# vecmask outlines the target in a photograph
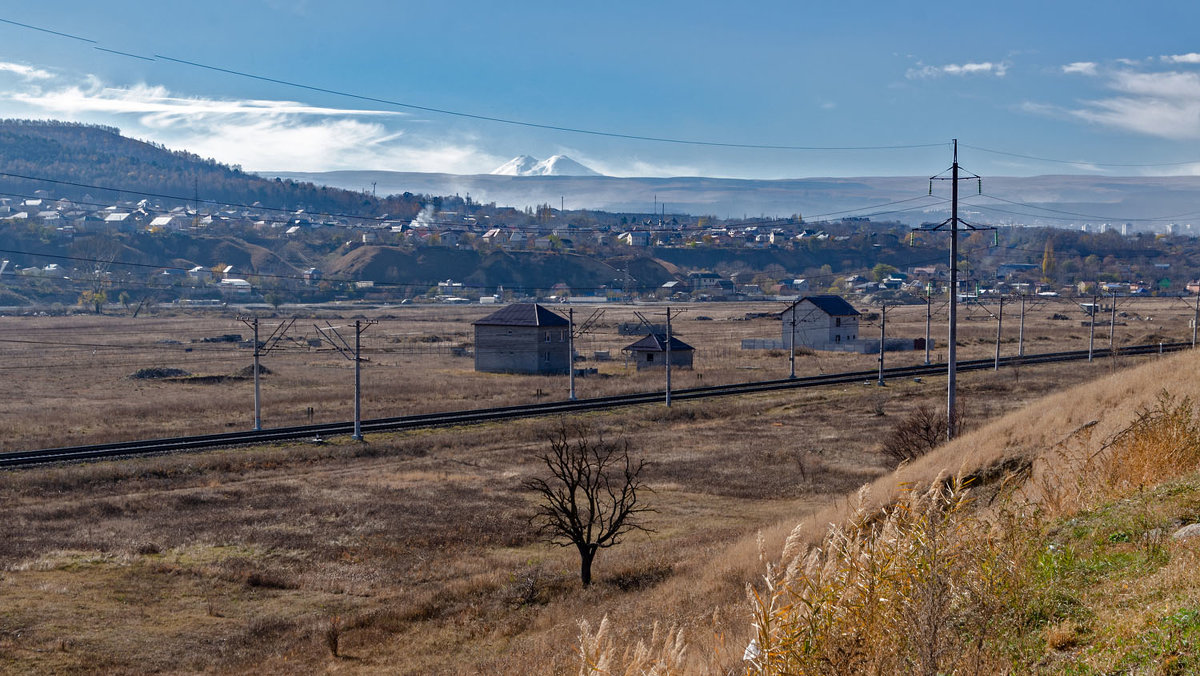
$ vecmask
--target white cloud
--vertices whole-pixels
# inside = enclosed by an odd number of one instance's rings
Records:
[[[96,113],[143,115],[142,121],[149,126],[167,126],[184,117],[233,115],[256,116],[305,115],[314,116],[361,116],[402,115],[392,111],[359,110],[318,107],[291,101],[269,100],[231,100],[174,96],[164,87],[141,84],[128,87],[106,87],[97,79],[92,76],[84,86],[69,86],[49,91],[31,90],[11,94],[8,98],[26,105],[61,114]]]
[[[8,62],[0,62],[0,72],[7,72],[15,74],[26,80],[41,80],[50,79],[54,77],[50,72],[27,65]]]
[[[294,120],[283,122],[261,118],[257,120],[227,121],[173,135],[174,144],[203,156],[255,169],[288,171],[379,170],[461,173],[478,173],[481,166],[489,167],[502,163],[502,159],[481,151],[469,142],[417,139],[403,133],[391,132],[381,124],[350,119]]]
[[[1097,75],[1097,64],[1092,62],[1075,62],[1061,67],[1064,74],[1078,74],[1092,76]]]
[[[906,73],[907,79],[924,79],[944,76],[991,75],[1004,78],[1010,65],[1007,61],[1002,62],[970,62],[962,64],[948,64],[940,66],[931,66],[919,64],[917,68],[911,68]]]
[[[253,99],[223,99],[181,96],[161,86],[142,84],[126,87],[108,87],[96,77],[88,77],[83,83],[55,88],[27,87],[0,94],[0,116],[50,115],[69,120],[109,124],[122,128],[126,135],[150,140],[248,168],[299,171],[321,171],[345,169],[480,173],[506,160],[478,149],[474,138],[441,135],[428,137],[399,128],[400,123],[416,123],[406,112],[333,108],[292,101]]]
[[[1070,108],[1031,103],[1024,104],[1023,108],[1029,112],[1070,118],[1141,134],[1177,140],[1188,139],[1200,139],[1200,73],[1167,72],[1149,73],[1125,70],[1112,73],[1105,84],[1114,95],[1083,102],[1082,107]]]
[[[1200,53],[1193,52],[1179,55],[1166,55],[1160,56],[1160,60],[1167,63],[1178,64],[1200,64]]]

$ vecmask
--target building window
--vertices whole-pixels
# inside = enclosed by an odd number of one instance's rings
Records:
[[[565,330],[560,330],[560,342],[565,342]]]
[[[646,355],[646,361],[652,363],[654,359],[654,356],[652,352],[647,352]]]
[[[545,335],[545,342],[550,343],[552,339],[551,340],[551,335],[548,331]]]
[[[840,317],[836,317],[838,318],[835,318],[835,326],[837,327],[841,327],[841,325],[842,321]]]
[[[839,334],[840,335],[835,335],[835,343],[840,343],[841,335]]]

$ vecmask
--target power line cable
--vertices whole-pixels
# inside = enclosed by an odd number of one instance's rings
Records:
[[[637,141],[682,145],[741,149],[797,151],[876,151],[943,147],[945,143],[928,143],[861,146],[817,146],[741,143],[662,137],[566,126],[479,114],[405,102],[277,78],[155,53],[152,58],[101,47],[97,41],[28,24],[0,18],[2,23],[91,43],[95,49],[125,57],[151,61],[159,60],[248,79],[388,106],[488,122],[568,133]]]

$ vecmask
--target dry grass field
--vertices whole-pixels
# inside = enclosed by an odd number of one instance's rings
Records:
[[[84,443],[249,429],[253,421],[252,379],[231,377],[249,370],[252,355],[248,344],[203,341],[234,333],[249,341],[252,332],[230,312],[129,316],[0,317],[0,370],[6,383],[0,394],[0,451]],[[333,325],[349,336],[354,317],[379,320],[364,333],[363,416],[372,418],[567,398],[567,378],[474,373],[470,350],[473,338],[472,322],[493,310],[486,306],[399,306],[380,309],[303,311],[276,350],[262,359],[271,374],[263,378],[262,403],[264,427],[349,420],[352,416],[353,364],[328,346],[313,348],[307,341],[319,337],[314,325]],[[678,388],[787,377],[788,354],[779,350],[741,351],[742,338],[780,338],[781,322],[770,318],[745,319],[748,313],[778,311],[783,305],[770,303],[716,304],[689,305],[673,324],[677,335],[697,348],[694,371],[675,371],[673,385]],[[599,373],[576,382],[579,397],[661,389],[662,372],[639,372],[624,361],[621,349],[639,337],[618,334],[618,324],[637,321],[635,311],[661,322],[662,306],[618,306],[609,308],[576,348]],[[1115,337],[1115,345],[1190,339],[1191,308],[1181,299],[1121,299]],[[1078,305],[1064,298],[1029,304],[1023,348],[1027,353],[1087,348],[1089,333]],[[986,307],[965,304],[960,313],[960,359],[985,358],[994,355],[996,304]],[[820,352],[797,356],[798,375],[874,369],[877,356]],[[925,306],[904,306],[888,309],[888,337],[924,337]],[[1019,329],[1016,304],[1006,304],[1001,350],[1004,355],[1017,354]],[[934,304],[932,360],[945,359],[945,307]],[[130,378],[143,368],[171,368],[210,378],[165,380]],[[924,352],[888,352],[886,365],[921,364]],[[263,312],[261,335],[265,338],[288,314]],[[862,337],[878,336],[878,320],[861,322]],[[1096,346],[1108,346],[1107,322],[1096,329]],[[609,351],[613,361],[594,362],[595,351]],[[581,322],[592,310],[578,307],[575,315]],[[454,356],[453,348],[466,348],[466,356]]]
[[[761,575],[752,533],[762,530],[773,544],[799,520],[829,523],[854,489],[866,483],[896,481],[878,446],[881,436],[916,406],[944,400],[943,377],[714,400],[672,407],[646,406],[573,418],[608,436],[628,438],[637,455],[649,459],[653,531],[598,555],[593,587],[580,589],[575,552],[538,542],[528,522],[532,498],[519,484],[539,470],[537,460],[558,420],[538,420],[370,436],[363,445],[345,439],[0,473],[0,671],[56,673],[236,672],[277,673],[576,673],[579,620],[611,619],[616,639],[629,644],[651,636],[656,623],[684,628],[701,662],[737,669],[751,630],[744,586]],[[6,449],[250,427],[249,381],[202,384],[130,380],[128,375],[142,367],[181,368],[200,375],[231,374],[249,363],[248,351],[225,343],[191,343],[192,339],[247,331],[230,316],[0,318],[6,374],[1,430]],[[508,403],[565,394],[565,379],[473,374],[470,359],[406,348],[470,342],[469,322],[485,309],[407,308],[374,311],[364,399],[367,417]],[[691,307],[678,323],[680,336],[698,346],[697,369],[676,379],[680,386],[786,376],[786,354],[736,350],[742,337],[776,337],[778,320],[739,320],[762,306]],[[265,359],[264,419],[267,426],[306,421],[310,405],[317,421],[348,419],[351,369],[335,354],[297,349],[278,352]],[[1152,358],[960,374],[961,398],[975,428],[1055,391]],[[1122,307],[1128,326],[1118,326],[1117,344],[1188,338],[1186,305],[1154,300]],[[1036,433],[1014,425],[965,439],[953,448],[974,463],[994,459],[1084,415],[1078,404]],[[1050,320],[1046,306],[1029,312],[1028,350],[1086,348],[1087,331],[1077,320]],[[662,374],[636,373],[616,361],[596,364],[602,376],[580,380],[580,396],[655,388]],[[639,308],[614,308],[579,351],[616,350],[637,338],[616,335],[616,323]],[[802,374],[872,368],[873,356],[820,354],[802,357]],[[995,324],[963,318],[964,358],[991,356]],[[889,311],[889,335],[922,335],[924,312]],[[888,354],[889,364],[920,362],[923,353]],[[932,469],[916,462],[905,476],[918,477]]]

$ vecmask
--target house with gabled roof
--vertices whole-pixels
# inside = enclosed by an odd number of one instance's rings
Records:
[[[475,337],[475,370],[479,372],[538,374],[567,374],[572,364],[570,349],[570,324],[566,318],[536,303],[515,303],[504,307],[474,323]]]
[[[818,294],[803,297],[781,314],[783,349],[791,349],[794,334],[797,347],[806,347],[818,350],[848,350],[848,344],[859,342],[859,312],[840,296],[829,294]]]
[[[623,351],[629,353],[638,370],[653,368],[664,368],[667,362],[667,350],[668,340],[665,333],[650,333],[643,338],[624,348]],[[670,363],[672,367],[693,368],[694,348],[673,335],[669,338],[670,350]]]

